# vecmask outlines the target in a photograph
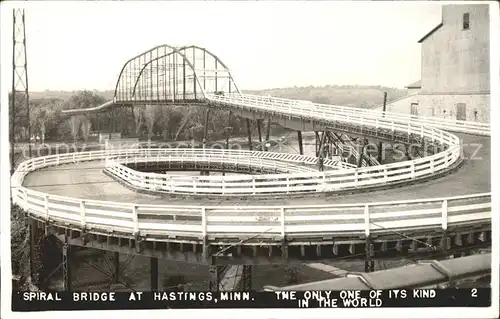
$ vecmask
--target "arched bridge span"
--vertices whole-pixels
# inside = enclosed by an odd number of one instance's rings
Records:
[[[121,71],[115,88],[114,103],[119,104],[129,104],[146,103],[150,104],[159,103],[165,104],[172,103],[192,103],[205,101],[208,93],[240,93],[239,89],[234,80],[228,67],[215,55],[206,49],[194,45],[179,47],[167,45],[160,45],[134,57],[127,61]]]

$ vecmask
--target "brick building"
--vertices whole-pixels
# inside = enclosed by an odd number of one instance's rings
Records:
[[[460,5],[445,5],[442,9],[442,22],[425,35],[418,41],[421,45],[421,80],[408,86],[408,95],[387,105],[387,111],[407,113],[423,116],[433,116],[450,119],[484,122],[490,122],[490,75],[489,18],[489,4],[472,4]]]

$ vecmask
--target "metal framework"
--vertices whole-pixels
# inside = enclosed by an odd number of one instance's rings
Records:
[[[25,15],[24,10],[18,9],[13,9],[13,42],[12,65],[12,97],[11,112],[12,112],[10,133],[11,151],[11,169],[13,172],[15,164],[15,136],[16,118],[18,109],[23,103],[26,110],[26,115],[28,119],[28,138],[30,141],[31,135],[29,101],[28,83],[27,60],[26,46],[25,23]],[[31,144],[28,142],[29,155],[31,158]]]
[[[238,88],[228,68],[218,57],[206,49],[194,45],[181,47],[176,47],[168,45],[160,45],[134,57],[125,63],[120,73],[115,89],[114,102],[119,104],[136,103],[185,103],[200,102],[204,100],[207,94],[240,93]]]

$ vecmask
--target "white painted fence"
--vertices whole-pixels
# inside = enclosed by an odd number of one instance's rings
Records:
[[[37,158],[23,162],[12,176],[12,191],[14,203],[42,219],[55,222],[78,225],[90,229],[103,229],[143,235],[180,235],[202,237],[208,234],[222,236],[227,235],[232,236],[236,235],[259,234],[264,237],[272,237],[288,235],[303,236],[318,234],[340,235],[382,233],[405,229],[423,228],[430,229],[440,228],[445,229],[458,225],[481,223],[488,223],[491,218],[491,193],[455,197],[375,203],[336,205],[259,206],[195,206],[149,205],[80,199],[42,193],[21,186],[24,176],[29,172],[46,166],[106,158],[109,154],[103,151],[55,155]]]
[[[13,201],[18,205],[45,220],[74,224],[89,228],[97,228],[146,235],[184,235],[202,237],[208,234],[222,236],[257,234],[264,236],[278,237],[287,235],[306,236],[313,234],[343,235],[381,233],[407,229],[445,229],[458,225],[468,225],[491,222],[491,193],[455,197],[406,201],[344,205],[251,206],[190,206],[148,205],[79,199],[41,193],[21,186],[25,175],[29,172],[46,166],[90,160],[101,160],[124,153],[118,150],[66,154],[41,157],[23,162],[12,176],[12,189]],[[209,101],[238,107],[277,113],[294,118],[353,123],[418,135],[440,143],[446,146],[446,150],[428,157],[380,166],[335,171],[326,179],[326,173],[305,173],[315,184],[312,189],[317,190],[321,180],[327,190],[340,186],[359,187],[397,181],[409,180],[433,174],[454,164],[460,157],[459,137],[436,128],[422,119],[410,119],[387,112],[384,117],[369,111],[335,106],[326,106],[290,100],[243,95],[225,96],[209,95]],[[479,130],[468,123],[467,130]],[[284,174],[275,177],[280,179]],[[278,190],[284,189],[282,184]]]
[[[381,127],[391,129],[404,129],[407,125],[409,130],[411,126],[423,126],[446,130],[454,132],[459,132],[478,135],[490,136],[490,124],[477,122],[443,119],[432,117],[426,117],[409,115],[391,112],[385,112],[342,106],[313,103],[305,101],[245,94],[233,93],[235,94],[218,95],[208,94],[206,98],[210,101],[230,104],[234,106],[247,107],[268,111],[299,118],[312,117],[321,120],[329,119],[334,121],[345,122],[352,122],[357,120],[359,124],[371,125],[377,128]],[[420,132],[411,132],[417,134]]]
[[[140,189],[159,192],[186,194],[248,195],[257,194],[282,194],[312,192],[322,192],[361,188],[386,185],[392,183],[415,180],[431,176],[438,172],[446,169],[459,158],[459,147],[455,146],[446,151],[430,156],[409,161],[369,167],[355,168],[350,167],[342,169],[323,171],[308,171],[285,173],[250,175],[209,176],[177,176],[155,173],[141,172],[127,167],[121,164],[154,161],[180,162],[184,161],[193,163],[198,162],[200,166],[211,161],[237,163],[248,164],[252,161],[259,165],[260,158],[230,156],[230,150],[223,156],[216,154],[209,157],[203,149],[195,150],[178,150],[177,154],[164,155],[161,151],[157,151],[148,157],[144,151],[133,150],[129,153],[123,151],[122,157],[115,159],[107,159],[105,167],[107,172],[125,181],[130,185]],[[291,164],[263,160],[260,165],[283,171],[290,170]]]

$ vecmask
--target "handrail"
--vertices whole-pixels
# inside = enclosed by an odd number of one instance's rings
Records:
[[[179,234],[201,238],[209,234],[260,234],[264,237],[272,237],[289,235],[304,236],[311,234],[339,234],[354,235],[391,232],[397,229],[423,228],[432,229],[445,229],[457,225],[487,223],[491,221],[491,193],[453,197],[394,202],[333,205],[220,206],[197,206],[153,205],[82,199],[48,194],[23,187],[22,182],[27,173],[47,166],[103,159],[122,150],[116,150],[79,153],[60,154],[30,159],[20,164],[12,177],[13,195],[13,202],[41,219],[79,225],[85,228],[103,228],[107,230],[125,232],[137,235],[160,234]]]
[[[391,202],[383,204],[369,203],[349,205],[243,206],[191,206],[149,205],[90,200],[45,194],[22,186],[24,176],[30,172],[43,167],[83,161],[102,160],[118,154],[124,154],[127,150],[108,150],[102,151],[55,155],[36,158],[22,162],[12,176],[13,202],[42,219],[80,225],[85,228],[104,228],[111,231],[129,232],[135,235],[162,234],[179,234],[201,238],[209,234],[219,235],[230,234],[259,234],[264,237],[305,236],[309,234],[322,234],[369,235],[373,233],[385,233],[403,229],[446,229],[450,227],[491,222],[491,193],[436,199],[424,199],[416,201]],[[368,111],[336,106],[328,106],[301,101],[235,94],[221,96],[208,95],[207,100],[212,103],[257,111],[263,111],[291,118],[310,119],[325,123],[346,123],[357,126],[368,126],[373,128],[417,136],[424,140],[441,144],[444,150],[433,155],[413,160],[371,167],[353,168],[324,172],[314,176],[316,191],[320,174],[324,185],[319,191],[327,191],[346,184],[341,174],[353,174],[352,186],[357,187],[395,181],[412,180],[450,168],[460,160],[460,141],[457,136],[427,124],[424,119],[406,119],[393,113],[378,114]],[[268,176],[279,180],[281,174]]]
[[[259,104],[273,107],[277,110],[283,110],[283,106],[289,107],[290,111],[303,110],[305,115],[314,115],[314,113],[321,114],[326,111],[326,114],[331,114],[335,112],[367,119],[378,119],[382,121],[394,121],[400,123],[411,123],[417,125],[423,125],[451,131],[490,136],[490,124],[486,123],[445,119],[430,117],[409,115],[401,113],[376,111],[372,109],[365,109],[334,105],[322,104],[288,99],[245,94],[241,94],[233,93],[234,94],[218,95],[208,94],[206,98],[210,101],[222,102],[235,101],[243,103],[251,101],[255,105]],[[342,116],[335,120],[342,121]]]
[[[169,150],[155,150],[151,151],[129,150],[122,151],[122,155],[117,157],[105,158],[105,171],[136,188],[155,192],[230,195],[288,194],[293,193],[316,192],[324,192],[355,188],[359,189],[409,180],[415,180],[427,177],[446,169],[456,155],[452,152],[446,152],[437,156],[432,156],[399,165],[399,163],[359,168],[346,166],[342,169],[318,171],[311,168],[292,165],[275,160],[271,161],[251,156],[243,157],[232,155],[231,150],[224,153],[209,153],[202,149],[178,149],[173,152]],[[201,164],[211,162],[240,164],[252,166],[252,161],[255,166],[276,170],[276,173],[253,175],[221,176],[175,176],[163,174],[137,171],[121,164],[143,162],[191,162]],[[259,155],[266,152],[252,152]]]

